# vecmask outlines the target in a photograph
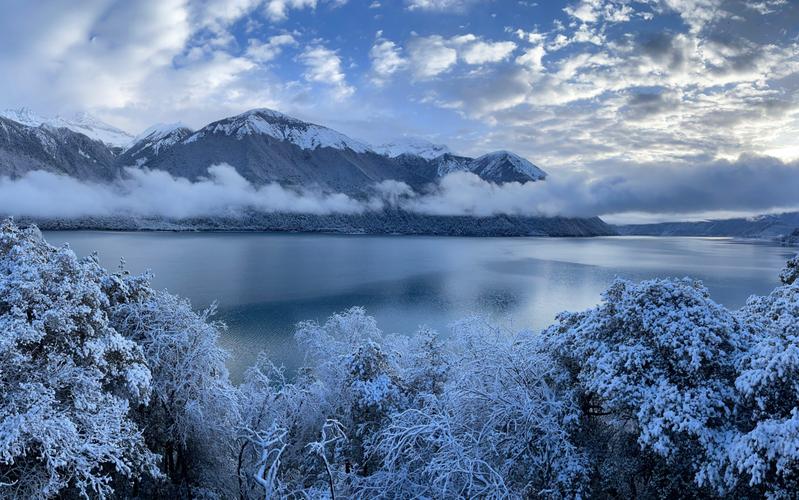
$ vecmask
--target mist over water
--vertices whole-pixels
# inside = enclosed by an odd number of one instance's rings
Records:
[[[232,354],[230,365],[236,378],[262,349],[292,370],[303,361],[292,339],[294,324],[307,319],[322,321],[331,314],[358,305],[366,307],[384,331],[412,335],[421,324],[446,332],[449,324],[472,314],[483,314],[512,329],[539,329],[549,325],[560,310],[582,310],[599,302],[601,292],[617,277],[638,280],[660,277],[694,277],[704,281],[715,300],[734,308],[742,305],[750,294],[767,294],[777,283],[777,275],[792,250],[769,245],[739,244],[723,239],[673,238],[455,238],[261,234],[60,232],[45,232],[45,238],[52,244],[69,243],[79,256],[98,250],[101,264],[114,270],[123,256],[130,272],[154,271],[154,285],[189,298],[195,307],[205,307],[215,300],[219,303],[219,317],[230,326],[222,341]]]
[[[391,180],[360,187],[365,194],[358,197],[306,188],[298,189],[284,187],[277,183],[256,186],[240,175],[233,166],[222,164],[210,166],[206,177],[193,181],[158,170],[127,168],[122,178],[112,183],[89,182],[43,171],[32,171],[18,178],[0,177],[0,214],[38,217],[143,216],[179,219],[195,217],[234,216],[246,209],[272,213],[351,214],[378,211],[388,207],[430,215],[468,215],[482,217],[497,215],[587,217],[629,213],[698,215],[726,211],[745,213],[799,210],[796,194],[799,190],[799,164],[783,162],[772,157],[740,157],[736,162],[718,161],[687,166],[663,165],[645,169],[628,165],[614,165],[610,174],[558,173],[541,182],[493,184],[470,172],[452,172],[420,192],[415,192],[405,183]]]

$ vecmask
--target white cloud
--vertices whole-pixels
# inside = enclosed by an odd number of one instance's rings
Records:
[[[518,56],[515,60],[516,63],[535,71],[540,71],[544,69],[543,58],[546,54],[546,51],[543,45],[538,45],[525,51],[522,55]]]
[[[346,77],[342,68],[341,60],[336,51],[332,50],[320,45],[316,45],[308,48],[300,55],[299,59],[306,66],[306,70],[304,74],[305,79],[310,82],[321,83],[332,87],[336,99],[343,99],[350,96],[354,93],[355,89],[347,84]]]
[[[340,193],[324,194],[306,190],[292,190],[273,183],[256,188],[227,164],[210,166],[208,178],[193,182],[183,178],[176,178],[163,171],[128,168],[125,178],[113,184],[82,182],[73,178],[42,171],[29,172],[19,179],[0,178],[0,212],[7,214],[46,217],[106,216],[110,215],[157,216],[182,219],[187,217],[235,215],[246,209],[268,212],[324,214],[335,213],[360,213],[367,209],[366,205]]]
[[[508,59],[517,47],[516,43],[511,41],[486,41],[476,35],[470,33],[447,38],[437,35],[413,38],[408,44],[411,65],[417,79],[431,78],[448,71],[454,67],[459,59],[469,65],[481,65],[500,62]]]
[[[432,11],[447,12],[461,12],[465,11],[467,7],[476,2],[476,0],[406,0],[407,8],[410,10]]]
[[[287,19],[289,9],[297,9],[308,8],[315,9],[317,5],[317,0],[267,0],[265,7],[266,15],[273,21],[281,21]]]
[[[408,48],[413,69],[414,75],[421,79],[434,77],[452,68],[457,63],[457,51],[453,48],[447,45],[444,38],[437,35],[426,37],[419,37],[411,40],[408,44]]]
[[[502,61],[508,58],[517,47],[515,43],[510,41],[496,42],[475,41],[474,43],[467,44],[460,54],[466,63],[476,65]]]
[[[563,9],[567,14],[585,23],[591,23],[595,22],[599,19],[602,0],[582,0],[574,6],[568,6]]]
[[[265,43],[255,39],[250,39],[246,54],[250,58],[261,63],[267,62],[271,61],[280,55],[284,47],[297,45],[297,42],[293,36],[289,34],[283,34],[270,37]]]
[[[379,84],[383,83],[389,77],[396,72],[405,68],[408,62],[401,54],[401,48],[397,46],[394,42],[379,37],[372,47],[369,54],[372,64],[372,70],[374,74],[374,81]]]

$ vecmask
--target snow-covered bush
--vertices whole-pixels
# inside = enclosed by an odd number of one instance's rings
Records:
[[[793,284],[799,277],[799,254],[798,254],[787,262],[786,266],[783,270],[780,275],[780,279],[783,284],[788,285]]]
[[[69,248],[56,249],[46,244],[36,228],[21,230],[8,221],[0,228],[0,497],[37,498],[68,494],[102,498],[111,494],[116,483],[134,482],[142,475],[157,475],[156,457],[145,445],[141,428],[131,417],[132,410],[149,402],[152,389],[151,374],[140,347],[115,329],[108,318],[113,314],[111,302],[102,289],[106,275],[94,257],[79,260]]]
[[[735,386],[738,392],[738,403],[735,432],[730,433],[723,458],[729,470],[727,476],[728,482],[736,480],[755,487],[756,491],[790,498],[799,488],[799,282],[796,278],[799,267],[799,258],[793,258],[780,276],[784,284],[766,296],[753,296],[736,315],[755,332],[751,344],[738,356]]]
[[[224,326],[209,319],[214,313],[213,308],[199,314],[193,311],[188,301],[162,291],[153,291],[145,277],[133,277],[122,274],[108,277],[106,289],[113,302],[111,321],[115,328],[140,346],[152,374],[152,403],[139,409],[135,418],[144,428],[148,446],[163,457],[162,469],[172,483],[225,496],[235,489],[235,479],[232,474],[234,455],[233,439],[239,422],[237,392],[230,383],[225,363],[227,354],[217,343],[220,331]]]
[[[709,299],[708,291],[700,283],[684,279],[647,281],[639,284],[618,280],[603,294],[603,302],[595,308],[579,313],[561,313],[557,323],[545,332],[559,358],[573,373],[575,386],[582,392],[581,405],[586,418],[585,430],[595,429],[583,444],[593,454],[592,459],[599,467],[608,467],[603,479],[611,481],[605,488],[628,495],[664,493],[664,487],[683,488],[682,482],[696,480],[699,485],[717,486],[716,478],[708,476],[707,468],[712,466],[736,403],[735,381],[735,358],[748,343],[748,331],[729,310]],[[610,444],[617,450],[609,457],[600,454]],[[632,463],[617,462],[631,457]],[[641,448],[631,446],[633,438]]]
[[[306,357],[304,368],[288,376],[262,354],[237,388],[230,384],[218,338],[224,326],[212,320],[213,309],[196,314],[186,300],[152,288],[148,277],[103,271],[93,256],[79,261],[69,249],[47,246],[36,229],[21,230],[8,221],[0,232],[0,497],[352,498],[450,498],[701,497],[792,498],[799,487],[799,256],[790,261],[780,277],[782,284],[766,297],[751,297],[744,308],[733,312],[711,300],[702,284],[691,280],[616,281],[603,295],[599,305],[586,311],[559,315],[556,323],[542,332],[508,332],[476,317],[455,324],[447,338],[425,328],[409,336],[384,334],[362,308],[354,308],[319,322],[300,322],[295,337]]]
[[[449,363],[452,367],[441,391],[430,391],[417,396],[423,404],[394,414],[380,434],[378,447],[384,467],[365,485],[365,498],[381,491],[388,497],[469,498],[487,498],[570,497],[581,493],[586,472],[584,458],[571,442],[571,433],[577,430],[580,418],[579,411],[568,383],[568,374],[551,359],[539,336],[529,332],[513,335],[492,326],[478,317],[454,325],[453,334],[456,341]]]

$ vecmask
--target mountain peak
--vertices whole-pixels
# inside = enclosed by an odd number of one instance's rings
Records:
[[[431,160],[445,154],[451,153],[451,150],[445,145],[439,144],[435,144],[427,140],[413,137],[404,137],[400,139],[374,147],[374,151],[390,158],[394,158],[404,154],[407,154],[421,157],[427,160]]]
[[[266,135],[278,140],[290,142],[303,149],[312,150],[325,147],[342,150],[350,150],[360,153],[370,152],[371,148],[365,144],[329,128],[304,121],[267,108],[256,108],[235,116],[227,118],[211,123],[188,138],[186,142],[193,142],[208,134],[216,134],[233,136],[240,140],[248,136],[257,135]]]
[[[143,157],[151,154],[158,155],[161,149],[171,146],[182,141],[194,133],[191,128],[180,122],[175,123],[167,124],[162,123],[151,126],[134,139],[127,145],[126,150],[127,156],[138,157]]]
[[[527,182],[544,180],[548,174],[532,163],[518,155],[509,151],[503,150],[499,150],[484,155],[474,160],[469,167],[470,170],[486,180],[498,183],[511,182],[519,182],[523,183]]]
[[[51,117],[41,116],[25,106],[14,109],[7,109],[1,112],[0,115],[27,126],[38,127],[43,125],[58,128],[66,128],[85,135],[92,139],[97,140],[114,147],[123,147],[133,139],[132,135],[118,128],[108,124],[88,113],[81,112],[68,116],[57,115]]]

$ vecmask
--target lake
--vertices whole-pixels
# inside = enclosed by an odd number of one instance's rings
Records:
[[[598,303],[601,293],[616,276],[637,281],[657,277],[691,276],[703,280],[715,300],[731,307],[740,307],[749,295],[767,293],[778,284],[777,274],[793,251],[774,245],[744,243],[727,239],[660,237],[540,238],[471,238],[242,233],[80,232],[45,232],[46,239],[55,246],[68,242],[80,257],[97,250],[102,265],[115,270],[122,256],[133,274],[150,269],[155,275],[153,284],[190,299],[197,309],[218,301],[220,318],[230,326],[221,341],[231,353],[230,368],[236,379],[262,349],[291,370],[300,365],[302,357],[293,343],[293,324],[308,319],[322,321],[332,313],[357,305],[364,306],[385,332],[412,334],[421,324],[444,332],[452,322],[473,314],[483,314],[512,329],[539,329],[551,324],[558,311],[583,309]]]

